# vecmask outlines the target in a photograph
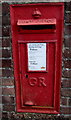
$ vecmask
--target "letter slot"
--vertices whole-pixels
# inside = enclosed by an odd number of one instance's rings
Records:
[[[20,30],[17,30],[21,33],[34,33],[39,32],[37,33],[42,32],[46,32],[44,33],[48,32],[47,33],[51,32],[49,33],[56,32],[56,19],[41,19],[39,20],[18,20],[17,25],[18,27],[19,25],[18,29]]]

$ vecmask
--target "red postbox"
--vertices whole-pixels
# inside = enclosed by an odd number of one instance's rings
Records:
[[[13,50],[14,68],[14,73],[16,85],[16,97],[17,111],[20,112],[25,112],[44,113],[57,113],[59,112],[60,102],[60,89],[61,69],[61,58],[62,44],[63,24],[64,7],[63,3],[37,3],[35,4],[15,4],[10,6],[11,17],[12,33],[12,46]]]

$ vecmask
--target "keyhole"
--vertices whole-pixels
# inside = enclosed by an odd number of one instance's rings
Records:
[[[26,78],[28,78],[28,75],[26,75]]]

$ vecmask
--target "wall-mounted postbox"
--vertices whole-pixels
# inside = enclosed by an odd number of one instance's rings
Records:
[[[13,50],[14,68],[14,73],[16,85],[16,97],[17,111],[20,112],[26,112],[45,113],[57,113],[59,112],[60,94],[60,89],[61,69],[61,56],[62,46],[63,18],[63,3],[38,3],[34,4],[18,4],[12,5],[10,6],[12,31],[12,46]]]

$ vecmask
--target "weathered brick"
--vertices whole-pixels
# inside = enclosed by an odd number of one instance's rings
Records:
[[[71,33],[71,25],[65,25],[65,30],[64,30],[66,35],[70,35]]]
[[[2,38],[2,47],[11,47],[12,43],[11,42],[11,38]]]
[[[0,25],[0,37],[2,37],[2,27]]]
[[[67,68],[71,68],[71,60],[64,60],[64,67]]]
[[[7,67],[11,68],[11,60],[7,59],[8,60],[2,60],[2,67],[7,68],[9,68]]]
[[[0,78],[0,86],[2,86],[2,78]]]
[[[2,86],[0,86],[0,95],[2,95]]]
[[[64,51],[63,56],[65,58],[71,58],[71,49],[67,49],[67,47]]]
[[[67,97],[71,97],[71,89],[61,88],[61,96]]]
[[[2,104],[0,104],[0,111],[2,111]]]
[[[65,15],[65,22],[67,23],[71,23],[71,12],[67,13]]]
[[[0,96],[0,104],[2,104],[2,96]]]
[[[11,57],[11,50],[6,49],[2,49],[2,56],[3,58],[7,58]]]
[[[2,24],[3,26],[8,25],[10,25],[10,17],[7,13],[7,15],[3,15],[2,18]]]
[[[2,37],[0,37],[0,47],[2,47]]]
[[[21,114],[17,113],[17,115],[15,112],[11,113],[13,112],[9,113],[9,120],[11,118],[13,120],[27,120],[24,118],[24,114],[20,113]],[[29,119],[28,118],[28,120],[29,120]]]
[[[2,120],[2,111],[0,111],[0,119]]]
[[[71,106],[71,98],[69,98],[69,106]]]
[[[4,96],[2,98],[2,103],[5,104],[13,104],[14,102],[14,97]]]
[[[61,105],[67,105],[67,98],[63,97],[65,98],[61,98]]]
[[[8,113],[6,112],[2,112],[2,119],[4,120],[8,120]]]
[[[61,107],[61,113],[64,114],[71,114],[71,107]]]
[[[2,58],[2,49],[0,49],[0,58]]]
[[[71,11],[71,1],[69,2],[65,2],[65,10],[67,11]]]
[[[17,113],[18,114],[14,113],[10,113],[9,119],[10,117],[11,119],[12,120],[70,120],[66,118],[62,115],[55,115],[41,114],[34,114],[36,113],[32,114],[28,113],[27,114],[23,113],[25,114],[19,113],[21,114]]]
[[[3,88],[2,91],[3,95],[15,95],[15,91],[14,88]]]
[[[64,46],[67,47],[71,48],[71,37],[68,36],[64,38]]]
[[[67,78],[71,78],[71,70],[63,70],[62,75],[63,77]]]
[[[13,105],[3,105],[3,111],[10,111],[8,112],[13,111],[15,110],[15,106]]]
[[[0,77],[2,77],[2,69],[0,69]]]
[[[0,14],[2,17],[2,4],[0,2]]]
[[[2,16],[0,16],[0,27],[2,24]]]
[[[5,78],[5,80],[3,77],[2,81],[2,85],[5,86],[13,86],[14,84],[14,79],[12,78],[13,79],[9,78]]]
[[[2,66],[2,60],[0,60],[0,69]]]
[[[3,16],[6,15],[10,14],[10,8],[9,4],[5,2],[6,3],[2,3],[2,14]]]
[[[10,69],[11,70],[7,69],[3,69],[2,72],[3,77],[13,77],[13,71]]]
[[[8,26],[3,26],[2,29],[2,36],[6,37],[9,36],[10,36],[10,27]]]
[[[71,86],[71,79],[67,80],[62,80],[61,83],[61,87],[64,88],[70,88]]]

